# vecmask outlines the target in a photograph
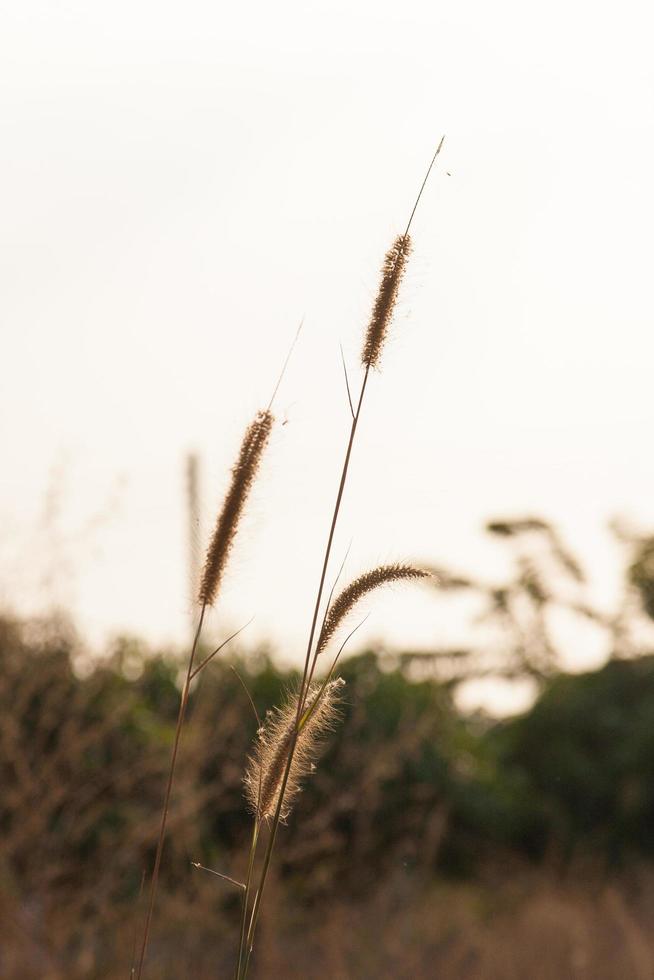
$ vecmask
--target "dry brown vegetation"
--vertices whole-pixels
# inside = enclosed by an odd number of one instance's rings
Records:
[[[284,846],[269,879],[252,975],[262,978],[472,978],[645,978],[654,971],[654,943],[648,925],[654,912],[654,871],[640,858],[610,872],[602,855],[579,848],[566,860],[557,817],[536,863],[518,849],[518,831],[509,843],[479,836],[491,823],[494,798],[460,810],[488,766],[454,716],[439,685],[410,682],[361,658],[344,665],[349,695],[342,727],[302,800],[302,817],[284,829]],[[125,641],[89,676],[72,671],[71,660],[83,663],[83,649],[67,628],[3,621],[0,630],[0,829],[1,976],[7,980],[76,980],[127,976],[142,916],[136,914],[142,869],[151,861],[161,783],[166,769],[177,709],[174,679],[180,664],[150,656]],[[214,664],[190,700],[190,723],[181,750],[178,789],[171,805],[168,840],[150,949],[149,972],[156,980],[230,975],[239,927],[239,889],[191,866],[193,860],[242,880],[247,854],[245,810],[242,795],[242,761],[256,726],[237,679],[226,666]],[[277,701],[288,681],[262,660],[241,664],[258,708]],[[625,816],[633,812],[633,779],[630,798],[624,797]],[[472,860],[464,872],[456,866],[462,854]],[[627,708],[632,727],[639,712]],[[476,830],[470,821],[480,808]]]

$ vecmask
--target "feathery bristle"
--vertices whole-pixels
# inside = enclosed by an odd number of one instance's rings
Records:
[[[317,653],[321,652],[326,646],[344,619],[360,599],[379,586],[401,580],[419,579],[429,577],[431,573],[425,570],[409,565],[397,563],[377,567],[361,575],[341,592],[329,609],[325,618],[318,642]]]
[[[270,411],[260,411],[246,430],[237,461],[232,470],[232,480],[223,503],[207,553],[198,594],[199,602],[204,605],[211,605],[216,597],[247,497],[254,483],[263,452],[270,436],[274,419]]]
[[[406,234],[397,237],[384,259],[380,284],[367,331],[362,353],[362,362],[365,367],[377,367],[397,299],[400,285],[411,249],[410,235]]]
[[[298,710],[298,695],[289,698],[284,706],[270,711],[258,733],[256,747],[248,762],[244,778],[245,793],[249,806],[258,819],[271,819],[276,811],[291,743],[296,729]],[[344,682],[340,677],[323,684],[318,683],[311,686],[306,699],[303,717],[305,721],[298,733],[280,814],[282,819],[286,819],[294,801],[301,789],[301,780],[312,771],[321,736],[330,731],[338,717],[338,693]]]

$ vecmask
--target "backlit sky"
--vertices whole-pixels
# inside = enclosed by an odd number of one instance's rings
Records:
[[[395,557],[424,559],[491,576],[503,572],[503,553],[481,530],[485,517],[534,512],[554,520],[590,566],[597,595],[610,603],[617,555],[604,527],[615,512],[654,526],[652,356],[654,109],[651,7],[645,3],[402,2],[234,4],[9,0],[0,11],[1,385],[0,583],[3,601],[27,610],[47,601],[67,605],[94,643],[127,628],[154,640],[183,640],[188,627],[183,461],[188,450],[200,453],[207,522],[213,518],[245,423],[269,395],[300,317],[305,325],[275,406],[280,422],[212,629],[216,634],[255,615],[250,637],[268,637],[289,660],[300,656],[349,424],[338,342],[343,344],[355,388],[359,349],[383,254],[404,225],[430,156],[442,132],[447,141],[413,225],[415,247],[383,369],[370,386],[335,552],[337,564],[351,539],[348,574]],[[455,628],[433,593],[396,591],[381,598],[359,636],[422,645],[445,641]]]

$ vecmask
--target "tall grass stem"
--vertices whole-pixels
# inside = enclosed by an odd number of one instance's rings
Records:
[[[308,690],[308,682],[311,666],[311,656],[329,561],[349,468],[352,450],[366,390],[371,367],[371,363],[369,359],[364,368],[364,374],[356,409],[353,415],[349,437],[326,547],[311,625],[298,701],[297,717],[295,731],[290,743],[287,760],[274,816],[266,849],[258,888],[254,902],[248,930],[246,959],[240,980],[246,979],[260,908],[280,821],[285,793],[297,741],[299,724],[303,713],[304,703]],[[427,170],[409,217],[403,238],[407,239],[411,225],[427,181],[443,145],[444,136],[440,141]]]
[[[189,660],[186,677],[181,697],[167,782],[162,809],[160,826],[154,867],[150,885],[148,905],[137,972],[137,980],[141,980],[142,972],[147,950],[151,922],[156,898],[161,860],[164,846],[170,799],[173,784],[180,738],[187,706],[194,661],[198,645],[206,610],[206,602],[202,604]]]

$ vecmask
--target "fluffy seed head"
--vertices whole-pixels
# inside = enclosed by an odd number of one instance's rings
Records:
[[[430,577],[431,572],[406,564],[396,563],[388,565],[379,566],[361,575],[342,591],[330,607],[324,621],[317,645],[317,653],[321,652],[326,646],[344,619],[358,602],[371,591],[382,585],[396,581],[418,579]]]
[[[411,250],[411,241],[409,235],[399,235],[385,257],[379,287],[367,331],[362,353],[362,362],[364,366],[378,367],[380,357],[397,299],[400,284],[403,278],[407,260]]]
[[[270,711],[258,733],[255,748],[248,761],[244,781],[246,799],[257,819],[271,819],[276,811],[290,748],[296,728],[298,705],[298,694],[288,698],[284,706]],[[338,717],[339,692],[344,683],[340,677],[325,684],[317,683],[309,688],[303,716],[307,719],[298,734],[280,813],[282,819],[286,819],[301,788],[301,782],[313,769],[321,737],[331,730]]]
[[[263,453],[270,436],[274,419],[270,411],[260,411],[246,430],[237,460],[232,470],[231,482],[221,508],[207,553],[199,589],[198,599],[201,604],[211,605],[216,597],[247,497],[254,483]]]

